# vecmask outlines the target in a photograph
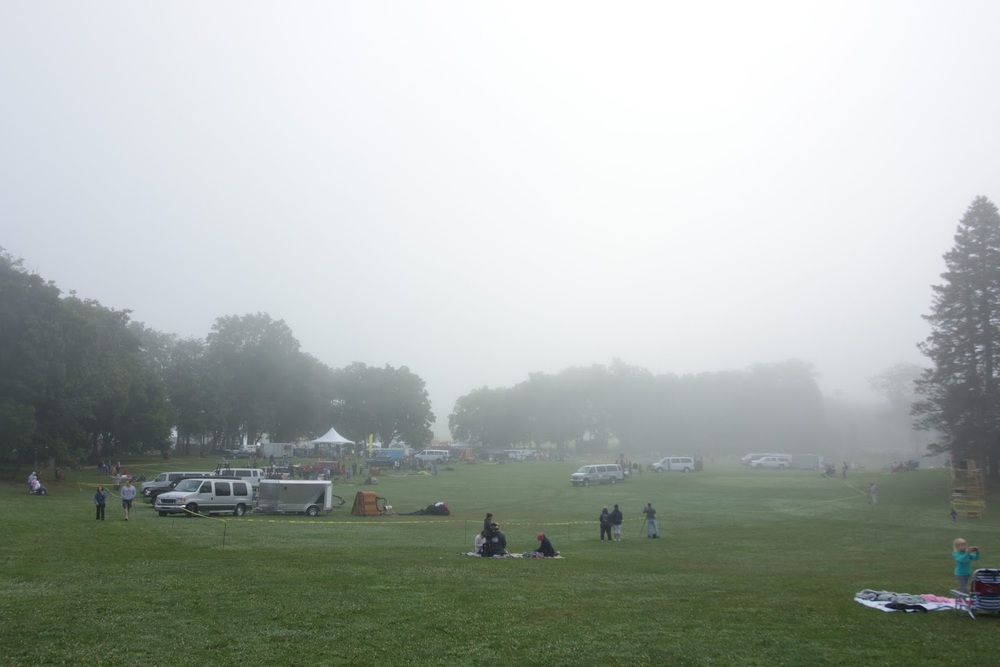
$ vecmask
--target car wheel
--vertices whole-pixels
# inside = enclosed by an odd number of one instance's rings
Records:
[[[163,511],[158,512],[158,513],[160,517],[166,517],[168,513],[164,511]]]
[[[616,483],[616,478],[612,477],[611,479],[610,477],[610,484],[613,485]]]
[[[589,481],[590,480],[587,479],[583,480],[583,486],[589,486]]]
[[[777,467],[780,469],[784,469],[787,467],[783,464],[781,464]]]
[[[310,505],[306,511],[307,516],[313,517],[317,516],[319,512],[319,508],[315,505]]]
[[[239,517],[244,516],[246,508],[243,504],[239,504],[234,508],[233,515]]]
[[[185,510],[187,517],[193,517],[197,515],[198,510],[198,506],[193,503],[186,505]]]
[[[682,472],[686,473],[690,472],[691,469],[687,467],[685,467]]]

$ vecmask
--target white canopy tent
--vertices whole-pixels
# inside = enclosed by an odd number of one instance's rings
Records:
[[[334,427],[331,427],[324,435],[316,439],[309,441],[309,444],[316,445],[337,445],[354,444],[354,442],[345,438],[338,433]]]

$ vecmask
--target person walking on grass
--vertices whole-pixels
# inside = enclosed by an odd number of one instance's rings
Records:
[[[612,535],[613,541],[620,542],[621,540],[623,516],[618,504],[615,504],[611,513]]]
[[[134,499],[136,493],[136,488],[133,486],[130,478],[126,478],[125,484],[121,489],[120,495],[125,519],[128,522]]]
[[[607,507],[604,507],[599,517],[600,529],[600,539],[603,543],[606,533],[609,544],[612,540],[611,525],[611,515]]]
[[[870,504],[873,506],[877,505],[877,488],[875,483],[871,481],[868,491],[870,499]]]
[[[96,509],[96,516],[95,520],[99,520],[103,521],[105,517],[106,502],[108,493],[104,488],[103,485],[98,485],[97,489],[94,496],[94,501]]]
[[[651,503],[647,503],[647,506],[642,511],[645,515],[646,519],[645,519],[647,530],[647,534],[648,538],[659,538],[659,528],[656,516],[656,512]]]

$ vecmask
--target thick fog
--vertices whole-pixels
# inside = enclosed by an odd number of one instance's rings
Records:
[[[132,313],[150,328],[202,338],[218,316],[262,312],[287,322],[305,350],[335,369],[353,362],[408,367],[426,381],[442,438],[456,398],[479,386],[511,386],[533,372],[621,360],[659,374],[716,371],[793,358],[813,363],[827,395],[870,401],[869,379],[897,362],[926,363],[915,347],[929,332],[923,320],[959,218],[977,194],[1000,200],[1000,96],[993,76],[1000,61],[1000,4],[993,2],[686,3],[250,2],[179,3],[54,1],[0,4],[0,207],[4,222],[0,245],[61,288]]]

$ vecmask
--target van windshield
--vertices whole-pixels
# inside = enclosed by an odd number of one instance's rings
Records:
[[[184,479],[178,483],[174,490],[181,492],[187,492],[198,491],[202,480],[195,479]]]
[[[589,466],[583,466],[576,472],[579,473],[586,473],[591,472],[591,467]]]

